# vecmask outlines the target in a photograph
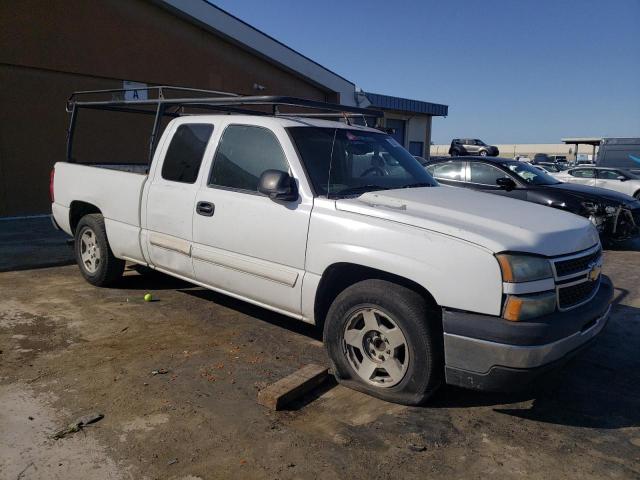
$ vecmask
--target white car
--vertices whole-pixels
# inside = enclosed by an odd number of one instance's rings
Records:
[[[580,166],[561,172],[551,174],[562,182],[579,184],[598,187],[617,191],[634,197],[640,200],[640,176],[634,174],[624,169],[609,168],[589,166]]]
[[[157,100],[157,119],[165,112],[173,117],[157,142],[151,141],[152,159],[147,172],[133,173],[130,168],[56,162],[51,182],[53,217],[61,229],[74,236],[77,261],[84,279],[99,287],[116,284],[128,260],[323,328],[325,346],[339,382],[387,400],[411,405],[423,403],[443,382],[476,389],[503,390],[518,388],[590,342],[603,330],[609,316],[613,284],[601,273],[602,255],[597,229],[583,217],[546,207],[460,188],[440,187],[417,160],[391,137],[376,129],[313,118],[263,114],[239,115],[237,105],[275,103],[278,97],[229,98],[229,114],[181,114],[183,106],[226,108],[225,98]],[[153,101],[69,102],[72,117],[67,158],[73,161],[73,130],[77,112],[86,107],[133,112],[156,105]],[[306,102],[335,110],[348,107]],[[285,105],[306,103],[287,96]]]

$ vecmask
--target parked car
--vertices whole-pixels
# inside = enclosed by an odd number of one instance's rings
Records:
[[[549,155],[549,159],[554,163],[564,163],[564,164],[568,163],[566,155]]]
[[[564,167],[564,165],[560,163],[539,163],[535,165],[541,168],[542,168],[546,171],[553,174],[554,173],[558,173],[564,171],[568,167]]]
[[[640,223],[640,201],[630,196],[602,188],[572,183],[563,183],[559,178],[552,176],[533,165],[502,158],[464,157],[429,163],[426,168],[440,183],[473,189],[536,203],[571,212],[589,219],[596,226],[604,241],[620,241],[638,235]]]
[[[531,161],[532,164],[547,163],[545,164],[554,163],[549,155],[542,153],[536,153]]]
[[[622,169],[595,167],[577,167],[555,175],[558,180],[569,183],[573,183],[598,187],[617,191],[634,197],[640,200],[640,175],[633,174],[630,170]]]
[[[601,273],[602,253],[597,231],[586,219],[561,211],[468,190],[441,187],[409,152],[390,136],[375,129],[309,117],[238,114],[238,105],[280,105],[278,97],[201,97],[174,99],[91,102],[76,94],[67,105],[72,114],[66,162],[57,162],[51,175],[52,211],[56,225],[75,238],[75,253],[82,276],[94,286],[114,285],[121,277],[125,261],[137,263],[308,323],[323,326],[324,342],[335,373],[340,383],[390,401],[413,405],[422,403],[443,383],[485,390],[507,390],[521,387],[543,371],[553,367],[597,336],[607,323],[613,291],[611,281]],[[104,168],[93,158],[93,165],[74,163],[73,134],[78,111],[84,108],[149,112],[149,104],[173,117],[152,147],[148,174],[124,171],[126,167]],[[286,105],[373,114],[367,110],[283,97]],[[179,114],[193,104],[218,111],[229,108],[229,114]]]
[[[476,139],[453,139],[449,151],[450,156],[478,155],[483,156],[499,156],[499,149],[495,146],[485,144],[482,140]]]
[[[615,168],[619,168],[627,170],[631,172],[640,174],[640,138],[603,138],[600,145],[596,161],[596,165],[600,167]]]

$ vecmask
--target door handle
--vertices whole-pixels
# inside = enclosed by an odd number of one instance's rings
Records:
[[[200,201],[202,202],[198,202],[196,208],[196,212],[200,215],[209,217],[214,215],[215,209],[215,205],[212,203],[208,202],[204,202]]]

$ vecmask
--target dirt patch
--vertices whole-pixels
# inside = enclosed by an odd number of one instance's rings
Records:
[[[282,412],[272,412],[256,404],[257,390],[309,363],[327,362],[315,328],[185,283],[157,275],[145,276],[129,272],[118,289],[97,289],[84,282],[74,267],[0,273],[0,405],[10,405],[0,413],[0,478],[14,479],[26,467],[23,478],[133,478],[138,479],[293,478],[488,478],[632,478],[640,477],[640,357],[640,286],[637,275],[639,252],[612,252],[606,266],[615,281],[619,298],[611,322],[598,343],[538,390],[522,396],[491,395],[445,387],[424,409],[395,406],[341,387],[319,390]],[[54,443],[46,434],[92,410],[104,413],[106,418],[86,429]],[[145,292],[152,292],[157,302],[143,302]],[[68,463],[80,463],[74,471]]]

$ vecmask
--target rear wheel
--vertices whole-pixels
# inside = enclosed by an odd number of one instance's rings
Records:
[[[76,228],[75,237],[75,256],[83,277],[90,283],[96,286],[108,286],[114,284],[121,276],[124,270],[125,262],[115,257],[109,245],[102,215],[98,214],[90,214],[81,218]]]
[[[436,390],[442,382],[443,362],[442,332],[439,314],[429,306],[423,297],[412,290],[384,280],[365,280],[345,289],[335,300],[329,310],[324,330],[324,341],[338,381],[350,387],[388,401],[409,405],[417,405],[426,401]]]

